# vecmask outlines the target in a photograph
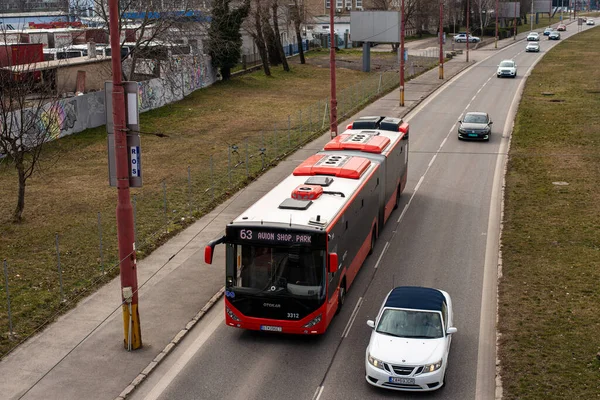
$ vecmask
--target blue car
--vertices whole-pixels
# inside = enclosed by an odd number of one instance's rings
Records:
[[[549,27],[545,29],[543,33],[544,36],[549,36],[550,34],[553,30],[553,29]]]

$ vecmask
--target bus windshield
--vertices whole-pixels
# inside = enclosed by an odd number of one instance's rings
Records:
[[[236,258],[238,262],[238,274],[236,287],[247,289],[252,292],[264,294],[288,295],[296,297],[322,297],[325,292],[325,251],[313,249],[307,246],[297,245],[282,247],[267,247],[252,245],[236,245]]]

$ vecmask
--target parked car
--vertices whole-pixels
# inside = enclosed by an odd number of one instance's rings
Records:
[[[525,51],[528,52],[539,52],[540,50],[540,46],[538,42],[528,42]]]
[[[540,39],[540,37],[538,33],[536,32],[530,32],[527,37],[527,41],[539,41]]]
[[[467,34],[463,33],[461,33],[454,36],[454,41],[457,43],[463,43],[467,41]],[[480,38],[475,36],[470,35],[469,34],[468,39],[470,43],[477,43],[481,41],[481,39]]]
[[[589,18],[588,20],[587,18],[586,25],[595,25],[595,21],[593,19]]]
[[[543,33],[544,37],[545,36],[551,35],[549,34],[554,30],[550,27],[547,28],[546,27]]]
[[[431,391],[443,387],[448,363],[448,358],[452,337],[457,331],[453,324],[453,307],[449,294],[441,290],[430,288],[405,286],[393,288],[386,297],[375,320],[367,320],[367,325],[373,329],[365,356],[366,381],[373,386],[395,390],[420,391]]]
[[[561,37],[560,32],[556,31],[552,31],[548,37],[549,40],[560,40]]]
[[[565,31],[567,30],[566,25],[562,24],[559,24],[557,28],[557,31]]]
[[[515,78],[517,75],[517,66],[514,60],[502,60],[498,66],[497,73],[497,77],[505,77],[503,76]]]
[[[489,140],[491,136],[491,126],[493,123],[489,115],[485,112],[469,112],[464,115],[463,120],[459,120],[458,135],[459,140],[462,139],[476,139]]]

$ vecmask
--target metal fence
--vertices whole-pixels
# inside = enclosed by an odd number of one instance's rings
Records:
[[[289,114],[286,119],[275,122],[267,128],[230,138],[230,144],[197,163],[182,167],[174,179],[132,190],[136,248],[142,258],[167,239],[172,233],[185,227],[254,179],[280,160],[329,129],[329,99],[323,99]],[[92,291],[119,273],[114,209],[109,211],[98,212],[79,224],[76,230],[57,226],[57,233],[43,249],[30,249],[43,257],[44,277],[39,278],[40,284],[31,285],[32,277],[22,280],[26,274],[32,274],[26,254],[19,260],[3,259],[4,284],[0,290],[6,306],[0,313],[0,330],[8,333],[0,337],[0,356],[5,354]],[[369,103],[398,86],[399,82],[398,71],[389,71],[369,76],[351,86],[338,90],[338,117],[341,122]],[[408,60],[412,66],[407,66],[407,77],[420,73],[436,64],[436,58],[425,56]]]

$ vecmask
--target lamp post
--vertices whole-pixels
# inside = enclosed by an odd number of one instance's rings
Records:
[[[336,87],[336,71],[335,48],[336,45],[335,40],[334,17],[334,0],[330,0],[330,90],[331,94],[330,107],[330,134],[331,138],[336,137],[338,133],[337,124],[337,110]]]
[[[534,15],[533,17],[534,11],[534,5],[533,0],[531,2],[531,9],[530,18],[531,22],[530,27],[531,25],[530,31],[533,31],[533,21]]]
[[[440,3],[440,16],[439,39],[439,43],[440,47],[439,52],[439,79],[444,79],[444,65],[443,42],[443,34],[444,36],[443,27],[443,0],[441,0]]]
[[[469,62],[469,52],[470,32],[469,26],[470,8],[470,2],[471,1],[467,0],[467,4],[466,29],[466,62]]]
[[[498,0],[496,0],[495,13],[495,48],[497,48],[498,38]]]
[[[517,3],[515,0],[514,5],[514,19],[513,23],[514,27],[514,31],[513,40],[516,40],[517,32]]]
[[[399,76],[400,84],[400,106],[404,108],[404,69],[405,65],[404,56],[405,27],[405,19],[404,10],[405,0],[401,0],[401,18],[400,41],[400,65],[399,72],[400,78]]]
[[[561,22],[563,21],[564,5],[564,0],[561,0],[561,14],[560,18]]]

